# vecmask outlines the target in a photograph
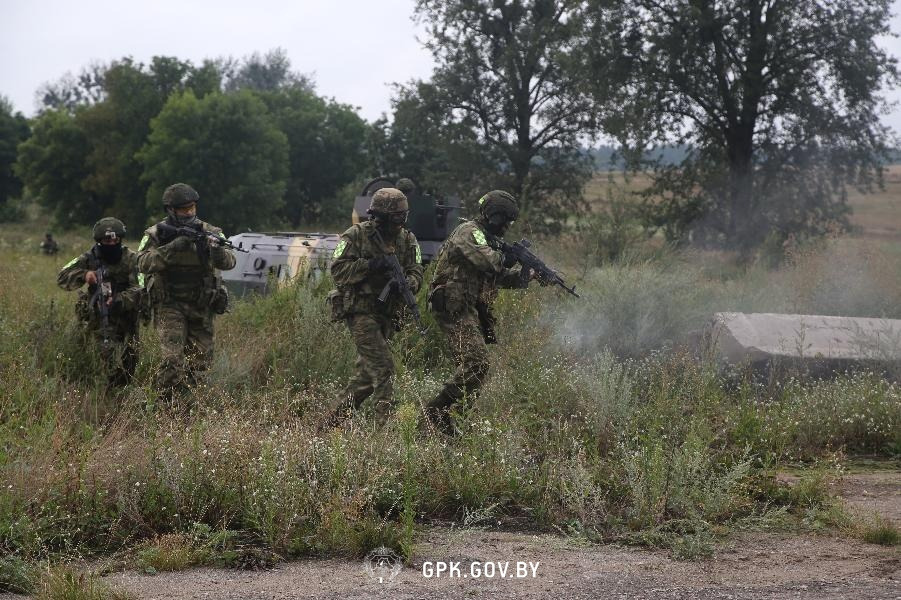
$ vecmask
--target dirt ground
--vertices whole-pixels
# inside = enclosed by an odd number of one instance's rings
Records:
[[[430,529],[417,542],[415,562],[392,578],[386,568],[382,584],[366,570],[362,561],[338,560],[309,560],[287,563],[270,572],[247,572],[207,569],[149,576],[129,572],[108,577],[110,582],[124,587],[142,599],[207,599],[392,598],[547,598],[628,598],[632,599],[719,598],[741,599],[812,598],[901,599],[901,550],[832,536],[753,533],[739,535],[722,544],[711,559],[694,562],[675,561],[668,553],[615,546],[596,546],[557,536],[471,530]],[[887,471],[844,476],[835,489],[853,509],[880,513],[901,524],[901,472]],[[459,571],[426,578],[425,573],[433,573],[437,562],[458,563]],[[510,563],[504,577],[500,577],[498,564]],[[495,562],[493,577],[487,578],[488,562]]]
[[[203,568],[151,576],[131,572],[112,574],[105,579],[144,600],[231,599],[281,600],[307,598],[425,598],[432,600],[448,598],[503,598],[708,599],[901,599],[901,550],[833,536],[754,532],[737,535],[720,545],[712,558],[695,562],[674,561],[668,553],[610,545],[600,546],[552,535],[435,528],[424,531],[417,541],[415,562],[392,577],[388,568],[374,574],[359,560],[307,560],[285,563],[273,570],[256,572]],[[835,487],[852,509],[880,513],[901,524],[901,470],[846,475]],[[459,570],[430,577],[439,562],[456,563]],[[507,564],[504,578],[499,572]]]

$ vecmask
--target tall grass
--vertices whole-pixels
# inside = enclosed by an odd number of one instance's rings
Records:
[[[773,386],[728,378],[679,349],[679,342],[713,310],[746,306],[749,289],[774,309],[793,298],[819,298],[823,295],[788,294],[791,271],[810,272],[798,263],[772,274],[753,270],[741,279],[725,277],[678,255],[654,262],[625,261],[587,272],[580,302],[539,287],[523,292],[503,292],[498,303],[500,345],[492,346],[492,372],[482,395],[462,409],[461,435],[449,440],[416,427],[422,407],[451,369],[437,330],[424,339],[407,327],[395,339],[397,414],[382,428],[360,414],[341,429],[321,432],[317,428],[326,407],[349,376],[355,352],[344,329],[327,322],[324,298],[330,282],[299,282],[267,297],[240,302],[217,323],[216,358],[208,380],[194,391],[193,412],[174,414],[144,406],[153,398],[152,377],[158,349],[151,330],[143,330],[142,359],[135,384],[119,393],[105,391],[98,382],[99,366],[70,320],[72,299],[44,285],[0,287],[0,554],[30,560],[142,547],[148,565],[192,564],[205,559],[180,542],[193,531],[234,532],[281,555],[361,555],[382,544],[412,556],[415,525],[435,518],[468,524],[507,523],[667,545],[682,557],[707,552],[712,534],[767,510],[756,483],[782,461],[818,458],[840,450],[891,455],[901,450],[901,390],[866,371],[826,380],[787,380]],[[59,265],[26,254],[0,265],[0,277],[9,282],[19,261],[50,279]],[[871,309],[893,317],[898,308],[876,302]]]

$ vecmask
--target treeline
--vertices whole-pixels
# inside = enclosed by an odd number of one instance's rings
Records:
[[[15,196],[21,184],[63,223],[83,223],[107,213],[120,214],[131,226],[141,226],[157,211],[161,188],[177,179],[192,182],[205,198],[204,215],[232,230],[327,220],[345,210],[341,202],[366,175],[405,175],[434,191],[457,194],[469,201],[491,187],[509,188],[522,202],[522,218],[533,228],[560,232],[585,205],[584,188],[595,169],[613,167],[650,174],[650,185],[627,204],[638,207],[631,216],[649,230],[661,230],[671,241],[748,250],[767,240],[832,231],[847,224],[849,187],[868,190],[881,185],[882,167],[893,159],[893,133],[879,122],[886,103],[879,90],[901,82],[895,60],[875,43],[889,32],[890,0],[728,1],[715,3],[685,0],[417,0],[414,16],[426,26],[425,44],[438,65],[430,78],[396,85],[391,114],[368,124],[351,107],[317,95],[310,79],[292,72],[284,52],[197,64],[160,56],[145,65],[126,58],[43,89],[44,110],[30,125],[30,138],[8,106],[0,113],[0,161],[8,161],[8,149],[19,147],[14,170],[3,168],[4,176],[19,176],[4,197]],[[585,151],[601,142],[618,150]]]
[[[155,57],[146,65],[127,58],[85,70],[78,79],[67,78],[42,90],[44,108],[32,124],[31,137],[19,145],[16,171],[41,204],[62,224],[88,224],[107,214],[119,215],[130,227],[140,228],[161,211],[160,200],[163,188],[175,181],[188,181],[202,192],[203,215],[231,231],[280,224],[295,226],[304,220],[320,218],[340,189],[360,175],[364,167],[364,147],[368,126],[352,107],[318,96],[309,80],[291,71],[288,58],[278,49],[264,56],[254,55],[239,61],[205,61],[201,66],[170,57]]]

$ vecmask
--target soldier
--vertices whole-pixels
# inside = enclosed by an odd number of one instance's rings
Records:
[[[408,178],[399,178],[395,184],[396,189],[400,190],[408,199],[408,201],[415,195],[416,191],[416,187],[412,180]]]
[[[168,187],[163,194],[163,205],[168,215],[165,220],[147,229],[138,250],[137,263],[151,302],[154,321],[162,351],[162,362],[158,376],[161,401],[170,402],[175,393],[197,383],[198,375],[207,370],[212,360],[214,330],[213,325],[214,315],[224,313],[228,303],[228,296],[218,271],[231,269],[237,264],[233,252],[215,242],[225,239],[222,230],[198,219],[196,215],[199,195],[192,187],[183,183],[177,183]]]
[[[351,409],[356,409],[371,395],[378,420],[384,421],[393,404],[393,379],[395,368],[388,342],[399,324],[402,301],[397,293],[390,294],[384,303],[377,298],[390,277],[386,255],[394,254],[402,267],[409,287],[414,294],[421,286],[423,273],[420,248],[414,235],[404,227],[408,214],[408,200],[397,188],[382,188],[373,193],[368,211],[372,219],[353,226],[344,232],[335,250],[331,270],[337,289],[329,294],[333,321],[345,320],[358,352],[355,373],[330,415],[327,424],[334,425],[341,423]]]
[[[47,255],[53,255],[57,253],[59,249],[58,243],[53,239],[52,234],[48,232],[45,236],[44,240],[41,242],[40,247],[42,252]]]
[[[506,191],[494,190],[479,199],[480,215],[477,219],[461,223],[446,240],[438,254],[435,272],[430,285],[429,304],[438,324],[446,336],[457,367],[455,372],[437,396],[426,407],[427,416],[434,426],[448,435],[454,432],[449,410],[465,396],[477,394],[488,374],[489,358],[486,344],[495,343],[494,324],[491,308],[499,287],[516,288],[524,286],[519,268],[513,269],[516,259],[492,248],[486,235],[501,237],[518,216],[518,208],[513,196]]]
[[[87,283],[87,291],[80,291],[76,309],[77,314],[96,342],[107,370],[109,386],[121,386],[127,384],[133,376],[137,360],[138,322],[143,290],[139,285],[135,253],[122,244],[127,228],[117,219],[108,217],[100,220],[94,225],[92,233],[96,244],[87,252],[66,264],[58,275],[57,282],[60,287],[68,291],[77,289]]]

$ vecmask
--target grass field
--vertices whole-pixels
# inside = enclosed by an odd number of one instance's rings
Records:
[[[270,552],[282,557],[318,555],[360,556],[382,543],[414,557],[413,531],[435,520],[554,531],[594,541],[617,541],[668,548],[685,559],[709,554],[715,540],[736,530],[764,527],[795,529],[827,527],[859,538],[867,534],[832,502],[826,485],[852,455],[894,458],[901,454],[901,388],[866,370],[817,381],[799,372],[764,381],[743,372],[724,373],[678,348],[716,310],[799,312],[901,318],[901,263],[898,259],[898,215],[893,213],[901,175],[893,170],[886,193],[854,201],[863,233],[800,247],[779,269],[736,265],[711,253],[655,251],[603,264],[587,253],[562,260],[567,276],[578,285],[584,299],[575,301],[547,288],[502,293],[498,303],[500,344],[492,348],[492,373],[484,393],[465,408],[461,436],[447,440],[421,428],[420,409],[452,368],[435,327],[424,338],[408,327],[394,341],[399,409],[384,428],[374,427],[364,413],[340,430],[316,432],[326,407],[350,374],[354,350],[344,329],[327,322],[324,298],[330,283],[292,285],[266,298],[239,302],[218,322],[216,360],[206,384],[196,389],[180,413],[154,408],[153,369],[158,354],[152,329],[145,329],[137,383],[117,393],[103,390],[93,349],[83,343],[73,319],[74,296],[55,288],[56,271],[90,244],[85,235],[61,234],[61,255],[46,258],[36,251],[44,230],[40,222],[0,227],[0,443],[0,589],[35,589],[40,566],[87,556],[113,556],[129,567],[158,569],[264,560]],[[786,487],[774,475],[790,465],[803,483]]]

